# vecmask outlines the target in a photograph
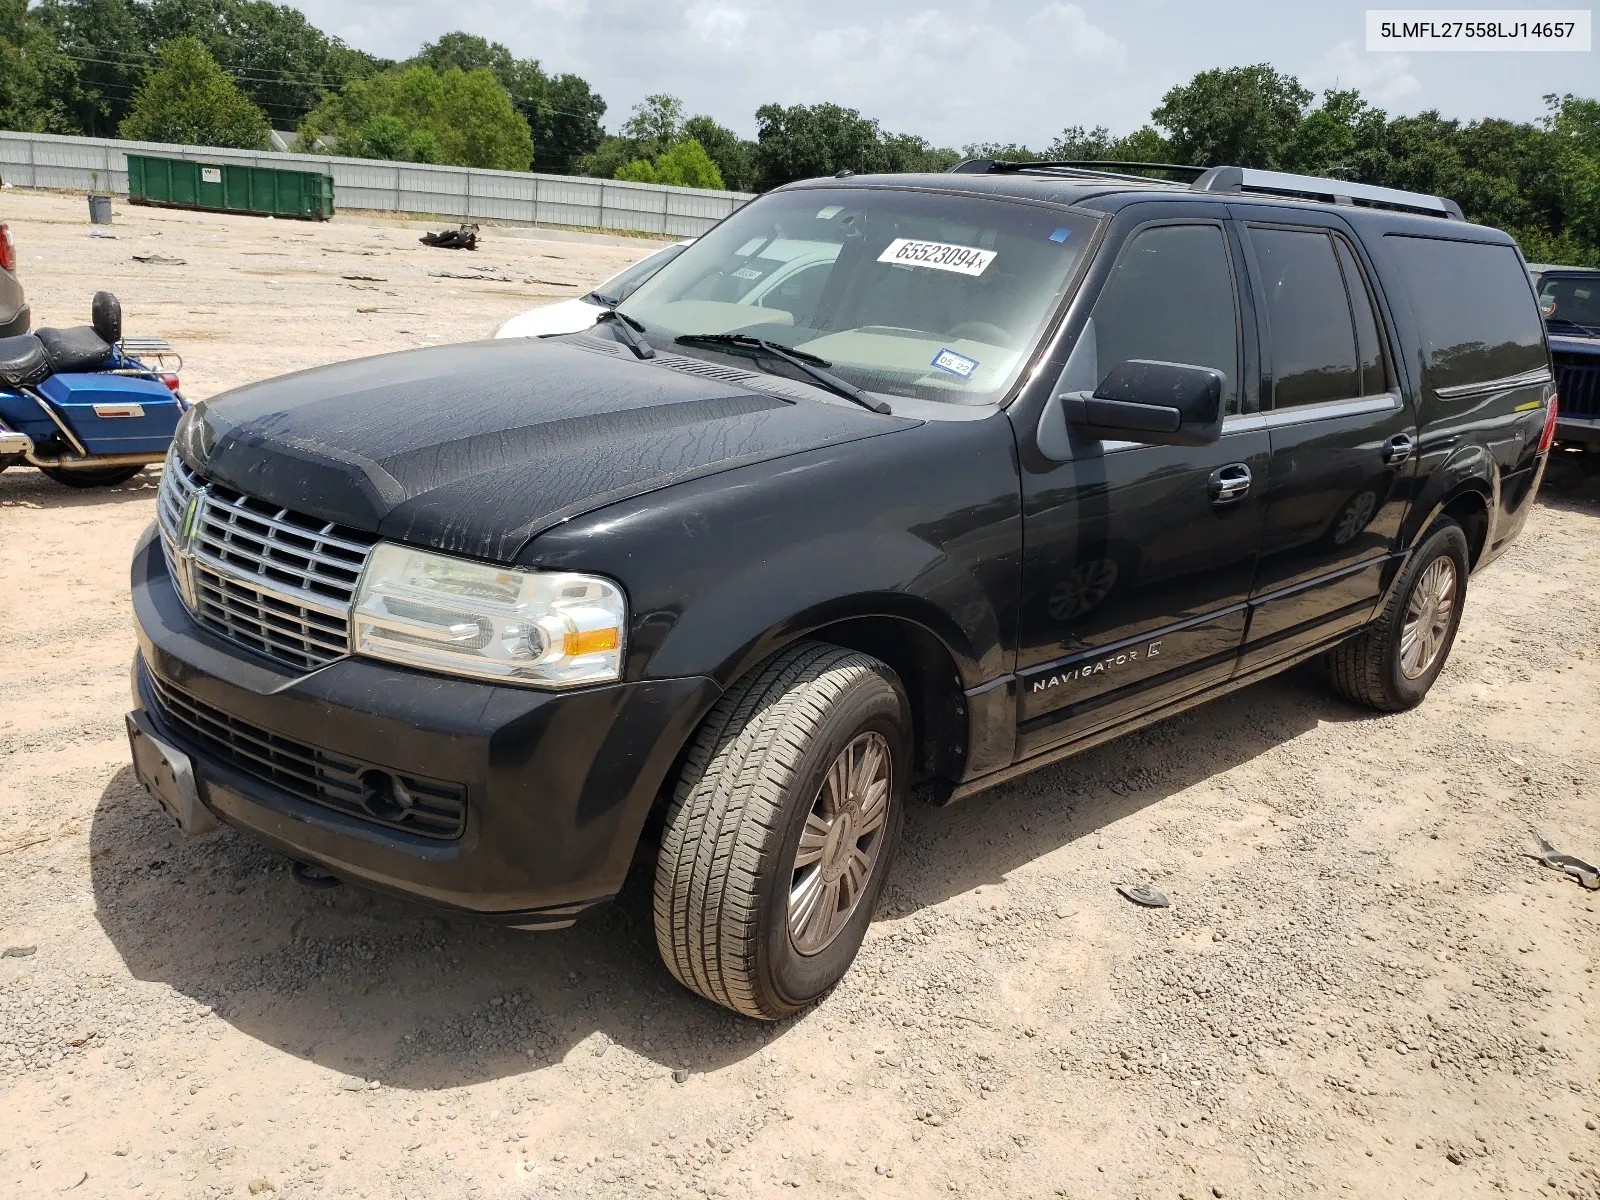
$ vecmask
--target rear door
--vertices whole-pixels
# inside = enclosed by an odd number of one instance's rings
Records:
[[[1386,583],[1409,498],[1418,449],[1418,420],[1398,385],[1387,323],[1357,242],[1337,218],[1296,213],[1293,224],[1260,220],[1261,210],[1245,210],[1244,232],[1262,343],[1263,411],[1259,418],[1270,439],[1271,457],[1264,489],[1264,528],[1249,608],[1249,623],[1238,668],[1242,674],[1292,655],[1366,621]]]

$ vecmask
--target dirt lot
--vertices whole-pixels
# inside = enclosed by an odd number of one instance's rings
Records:
[[[950,809],[913,811],[880,919],[847,981],[816,1009],[776,1027],[739,1020],[678,989],[654,957],[645,879],[591,924],[553,935],[513,935],[439,917],[347,887],[314,893],[293,884],[285,861],[228,832],[184,843],[132,780],[122,726],[133,642],[125,571],[133,540],[153,514],[155,470],[116,490],[78,494],[18,469],[0,482],[0,1081],[0,1195],[525,1197],[745,1195],[1130,1197],[1600,1195],[1600,897],[1523,856],[1532,828],[1587,859],[1600,858],[1600,478],[1563,461],[1514,551],[1473,580],[1456,652],[1424,707],[1379,718],[1334,699],[1308,671],[1273,680]],[[122,294],[130,331],[164,332],[186,353],[186,385],[198,397],[268,374],[360,354],[479,335],[537,298],[576,294],[644,249],[487,234],[477,256],[426,250],[398,223],[300,224],[117,208],[116,241],[89,239],[82,198],[3,193],[0,214],[12,222],[40,323],[80,322],[97,285]],[[1150,879],[1174,898],[1168,910],[1136,909],[1112,885]],[[183,268],[131,262],[148,251],[188,259]],[[475,268],[511,284],[431,277]]]

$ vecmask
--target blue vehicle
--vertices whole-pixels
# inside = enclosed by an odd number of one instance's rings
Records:
[[[93,298],[92,325],[65,329],[42,328],[33,333],[0,338],[0,468],[30,464],[61,484],[77,487],[116,486],[164,457],[180,416],[189,408],[179,389],[180,357],[160,338],[123,338],[120,304],[110,292],[100,292]]]

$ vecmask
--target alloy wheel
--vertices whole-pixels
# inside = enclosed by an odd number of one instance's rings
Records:
[[[1449,556],[1441,556],[1428,565],[1421,574],[1408,599],[1400,646],[1400,665],[1402,673],[1407,679],[1416,679],[1429,670],[1438,659],[1450,630],[1457,589],[1456,564]]]
[[[888,742],[880,733],[869,731],[852,738],[831,764],[806,819],[796,851],[788,901],[788,928],[792,946],[801,955],[815,955],[830,945],[852,916],[880,859],[892,791],[892,759]]]

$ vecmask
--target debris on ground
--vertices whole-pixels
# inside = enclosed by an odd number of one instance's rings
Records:
[[[19,958],[31,956],[36,953],[37,946],[29,945],[27,946],[14,946],[6,948],[3,952],[0,952],[0,957],[7,958]]]
[[[154,265],[186,265],[186,259],[157,253],[144,255],[136,254],[132,256],[133,261]]]
[[[477,273],[468,274],[445,271],[431,271],[427,274],[432,277],[460,280],[498,282],[515,282],[510,276],[496,276]]]
[[[1136,885],[1117,885],[1117,891],[1135,904],[1152,908],[1164,908],[1170,905],[1169,897],[1149,884],[1138,884]]]
[[[1547,866],[1571,876],[1586,890],[1600,890],[1600,868],[1573,855],[1557,851],[1548,840],[1536,834],[1535,839],[1540,848],[1538,852],[1528,852],[1529,856]]]
[[[428,232],[418,239],[423,244],[439,248],[452,249],[477,250],[478,224],[462,224],[458,229],[438,233]]]

